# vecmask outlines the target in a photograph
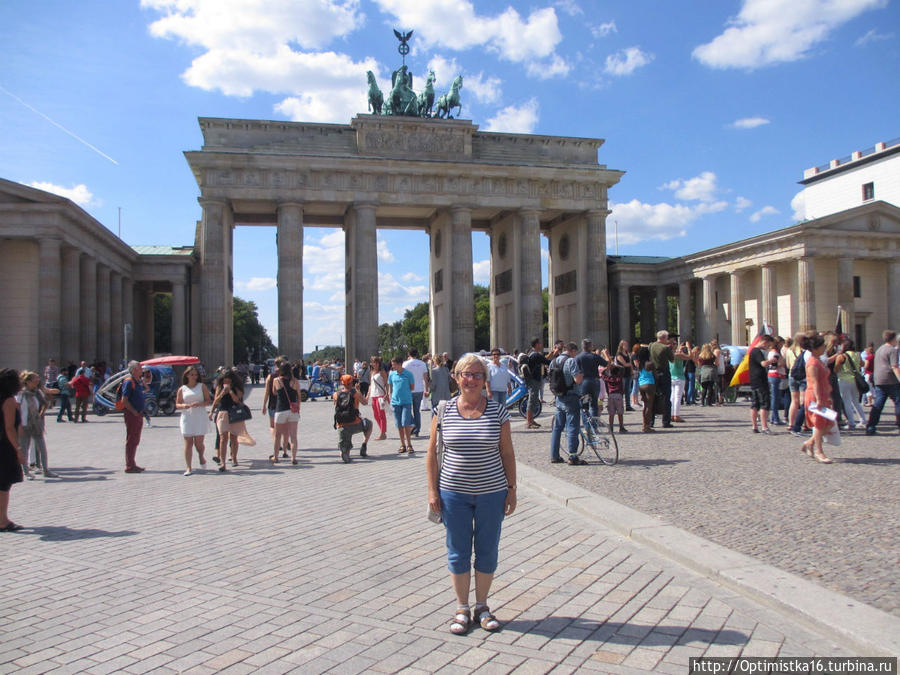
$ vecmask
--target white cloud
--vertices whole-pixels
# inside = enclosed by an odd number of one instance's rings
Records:
[[[490,285],[490,259],[479,261],[473,263],[473,283],[488,286]]]
[[[330,230],[323,230],[324,234],[316,241],[305,237],[303,255],[304,289],[313,291],[342,292],[345,287],[344,234],[341,229]]]
[[[272,0],[264,4],[230,0],[142,0],[142,6],[167,15],[150,24],[150,33],[158,38],[179,40],[204,50],[181,76],[188,85],[209,91],[218,90],[229,96],[250,96],[257,91],[290,95],[274,106],[275,111],[295,120],[344,122],[355,113],[366,110],[365,70],[378,73],[378,64],[372,57],[357,62],[347,55],[330,51],[308,51],[325,46],[334,38],[346,36],[362,23],[357,0],[332,0],[325,2],[310,0]]]
[[[614,221],[618,223],[618,236],[620,244],[632,244],[651,239],[666,240],[686,235],[686,226],[702,215],[720,211],[727,207],[727,202],[702,203],[695,206],[665,203],[650,204],[635,199],[624,204],[610,203],[611,214],[607,219],[607,234],[608,244],[612,244],[615,233]]]
[[[153,9],[166,15],[150,24],[150,33],[156,37],[179,39],[188,44],[206,48],[252,52],[268,51],[278,45],[295,43],[306,49],[322,48],[335,38],[345,36],[362,25],[364,18],[359,11],[359,0],[268,0],[264,2],[248,2],[244,0],[141,0],[141,7]]]
[[[66,198],[82,207],[85,207],[97,204],[93,195],[87,187],[83,184],[76,185],[70,188],[65,187],[48,182],[33,181],[27,184],[34,188],[55,194]]]
[[[548,7],[532,10],[525,19],[511,6],[496,16],[478,15],[471,0],[375,0],[381,10],[394,15],[400,25],[415,30],[417,36],[421,36],[426,46],[442,47],[462,51],[481,46],[490,51],[497,52],[501,58],[511,62],[522,63],[551,57],[562,38],[554,8]]]
[[[553,54],[548,60],[540,61],[532,61],[527,64],[526,72],[529,76],[541,79],[548,79],[567,75],[571,69],[571,65],[564,59],[557,54]]]
[[[793,0],[786,2],[771,0],[744,0],[741,10],[724,31],[710,42],[696,47],[693,52],[693,57],[710,68],[741,68],[750,69],[778,63],[794,61],[806,57],[811,48],[826,39],[833,30],[864,12],[887,6],[887,0]]]
[[[854,44],[858,47],[866,46],[866,45],[880,41],[893,39],[895,36],[894,32],[888,33],[878,33],[876,29],[872,29],[856,40]]]
[[[487,121],[485,131],[498,131],[512,133],[532,133],[536,127],[539,118],[538,111],[538,103],[535,97],[520,106],[511,105],[501,110]]]
[[[594,38],[600,38],[605,37],[612,33],[617,33],[617,27],[615,21],[611,21],[596,25],[591,25],[590,30]]]
[[[802,190],[793,197],[790,205],[793,212],[793,218],[795,222],[805,221],[807,219],[806,215],[805,198],[805,192]]]
[[[754,212],[750,217],[750,221],[755,223],[760,221],[764,217],[770,215],[775,215],[781,212],[773,206],[768,205]]]
[[[730,125],[734,128],[743,130],[756,128],[770,123],[770,120],[766,118],[757,116],[757,117],[742,118],[735,121]]]
[[[402,281],[407,283],[418,282],[424,281],[424,277],[421,276],[412,272],[407,272],[400,277]]]
[[[247,290],[253,292],[263,292],[271,290],[277,287],[277,279],[270,277],[253,277],[248,281],[244,282],[238,281],[235,282],[235,287],[243,290]]]
[[[607,57],[605,63],[604,72],[609,75],[618,76],[624,76],[631,75],[635,70],[648,64],[653,60],[654,54],[643,52],[637,45],[620,51]]]
[[[377,258],[379,261],[389,263],[394,262],[395,258],[393,254],[389,249],[387,244],[383,239],[378,239],[376,244]]]
[[[583,15],[584,13],[583,9],[573,0],[556,0],[555,6],[570,16],[574,16]]]
[[[748,208],[752,205],[752,201],[742,196],[738,196],[735,202],[735,211],[739,213]]]
[[[718,189],[716,182],[717,178],[714,172],[706,171],[697,176],[686,180],[681,179],[677,179],[664,184],[661,189],[673,190],[677,198],[682,200],[691,201],[712,202]]]
[[[428,70],[434,71],[436,79],[435,86],[436,97],[449,90],[452,80],[458,75],[463,75],[463,88],[474,96],[477,101],[484,103],[494,103],[500,100],[502,95],[501,80],[494,76],[485,77],[483,72],[473,74],[462,70],[455,59],[448,59],[440,55],[436,55],[429,61],[426,73],[422,75],[421,83],[424,83]]]
[[[390,273],[378,272],[378,296],[380,305],[392,305],[400,303],[411,307],[419,303],[428,301],[428,287],[423,284],[406,285],[400,282]]]

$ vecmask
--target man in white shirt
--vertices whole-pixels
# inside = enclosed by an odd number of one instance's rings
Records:
[[[408,350],[408,360],[402,364],[403,369],[408,370],[414,375],[415,383],[412,392],[413,403],[412,403],[414,422],[412,432],[413,436],[418,437],[421,426],[421,411],[420,409],[423,398],[427,392],[429,381],[427,365],[418,358],[418,352],[416,348],[412,347]]]

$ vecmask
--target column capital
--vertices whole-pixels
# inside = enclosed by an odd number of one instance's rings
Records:
[[[375,201],[355,201],[351,203],[350,208],[355,210],[368,209],[376,209],[379,203]]]
[[[200,196],[197,201],[200,205],[205,208],[210,206],[231,207],[230,200],[226,199],[218,198],[211,198]]]
[[[589,209],[584,212],[585,215],[589,217],[598,217],[605,218],[613,212],[608,209],[603,209],[595,208],[593,209]]]
[[[449,207],[449,209],[451,214],[462,213],[466,213],[470,214],[473,209],[473,206],[466,204],[455,204]]]

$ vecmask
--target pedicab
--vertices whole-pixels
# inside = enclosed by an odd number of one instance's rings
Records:
[[[141,363],[142,369],[148,370],[152,377],[148,392],[145,392],[145,412],[152,417],[160,414],[171,415],[175,413],[175,400],[178,388],[173,366],[185,366],[199,363],[199,358],[192,356],[166,356],[146,360]],[[127,369],[117,373],[106,380],[94,393],[93,413],[102,416],[121,411],[116,408],[116,403],[121,397],[121,385],[130,374]]]

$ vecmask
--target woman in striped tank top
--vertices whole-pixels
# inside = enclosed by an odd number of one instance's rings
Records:
[[[459,396],[447,402],[442,425],[444,451],[442,467],[438,467],[436,447],[438,417],[434,415],[426,459],[429,507],[441,515],[445,526],[449,570],[458,605],[449,630],[455,634],[467,633],[473,620],[486,630],[499,630],[500,624],[487,605],[487,598],[497,565],[500,533],[504,516],[512,514],[516,506],[516,468],[507,409],[483,395],[486,381],[486,367],[477,355],[466,355],[454,365],[454,376],[459,386]],[[469,607],[473,547],[474,551],[475,601],[474,612]]]

